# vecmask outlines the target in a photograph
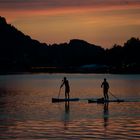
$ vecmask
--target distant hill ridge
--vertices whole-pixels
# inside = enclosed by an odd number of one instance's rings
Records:
[[[26,35],[17,29],[13,26],[9,24],[7,24],[6,20],[4,17],[0,17],[0,63],[1,67],[0,71],[4,72],[11,71],[31,71],[33,66],[34,67],[63,67],[67,68],[72,67],[78,67],[84,65],[94,64],[105,65],[109,66],[109,71],[111,71],[115,68],[115,71],[121,70],[126,71],[131,70],[129,71],[133,71],[134,68],[137,71],[139,71],[140,63],[140,54],[139,56],[140,48],[140,40],[137,38],[132,38],[127,41],[124,45],[123,47],[118,45],[114,45],[111,49],[106,49],[106,50],[100,46],[95,45],[79,39],[73,39],[68,43],[67,43],[48,45],[45,43],[41,43],[38,41],[31,38],[30,36]]]

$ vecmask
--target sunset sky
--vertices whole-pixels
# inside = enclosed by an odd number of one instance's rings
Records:
[[[82,39],[87,41],[87,42],[109,48],[112,47],[115,43],[123,45],[123,43],[132,37],[140,37],[140,0],[0,0],[0,15],[6,18],[8,22],[26,34],[30,35],[33,38],[38,40],[42,42],[46,42],[48,44],[69,42],[70,39]]]

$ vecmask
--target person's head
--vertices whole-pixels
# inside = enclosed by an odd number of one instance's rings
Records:
[[[106,81],[106,78],[104,78],[104,81]]]
[[[64,77],[64,81],[66,81],[66,77]]]

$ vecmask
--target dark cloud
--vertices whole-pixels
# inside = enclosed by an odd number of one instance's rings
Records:
[[[16,9],[42,9],[53,8],[70,7],[75,7],[82,6],[80,7],[86,6],[90,6],[107,5],[124,5],[131,4],[140,3],[140,0],[0,0],[0,8],[5,9],[5,8]]]

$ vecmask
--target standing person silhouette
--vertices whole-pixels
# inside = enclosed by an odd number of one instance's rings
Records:
[[[105,77],[104,80],[101,85],[101,88],[103,88],[103,91],[104,99],[107,100],[109,99],[108,93],[109,85]]]
[[[61,89],[65,84],[65,99],[69,99],[70,88],[69,83],[69,82],[65,76],[64,79],[61,81],[63,82],[60,87]]]

